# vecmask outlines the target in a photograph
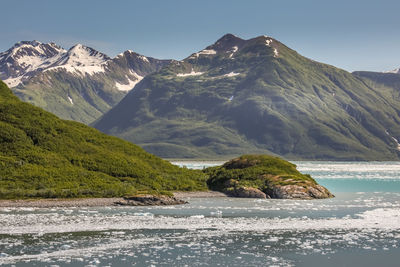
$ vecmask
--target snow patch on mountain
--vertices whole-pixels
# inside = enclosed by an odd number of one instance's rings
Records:
[[[92,75],[105,72],[105,70],[104,65],[96,66],[97,65],[91,66],[82,66],[64,65],[60,65],[62,66],[58,66],[50,68],[44,71],[56,71],[63,70],[70,73],[84,77],[86,75]]]
[[[272,47],[273,40],[272,38],[265,35],[263,36],[265,39],[265,45],[269,47]],[[279,56],[279,53],[276,47],[273,47],[274,56],[275,58]]]
[[[238,46],[233,46],[235,47],[231,47],[233,48],[225,53],[230,53],[229,58],[232,58],[234,54],[238,51]]]
[[[7,86],[11,88],[14,87],[19,86],[17,85],[21,84],[23,76],[19,76],[15,78],[9,78],[2,81],[7,84]]]
[[[389,132],[388,130],[385,130],[385,132],[390,138],[391,136],[391,139],[395,142],[397,146],[396,149],[400,151],[400,143],[399,143],[397,138],[393,137]]]
[[[205,72],[196,72],[192,69],[193,70],[189,73],[180,73],[176,74],[176,76],[181,77],[194,76],[198,76],[203,74]]]
[[[232,72],[225,74],[222,76],[229,77],[233,77],[241,74],[239,73]]]
[[[212,49],[205,49],[195,54],[202,55],[211,55],[216,54],[216,51]]]
[[[148,58],[142,55],[139,55],[138,58],[145,62],[149,63],[149,60],[147,59]]]
[[[400,74],[400,68],[395,69],[390,71],[388,71],[384,73],[391,73]]]
[[[127,76],[126,75],[127,83],[123,83],[115,82],[115,85],[119,91],[129,91],[134,88],[136,84],[140,82],[144,77],[141,76],[134,72],[135,71],[130,70],[130,73],[137,79],[133,80],[132,80]]]
[[[74,105],[74,103],[71,97],[68,95],[68,99],[71,104]]]
[[[217,52],[215,50],[211,49],[204,49],[200,51],[196,53],[195,53],[188,58],[197,58],[201,55],[215,55]]]

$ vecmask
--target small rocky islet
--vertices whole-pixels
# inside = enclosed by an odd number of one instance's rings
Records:
[[[277,157],[265,155],[243,155],[243,156],[233,159],[220,166],[207,168],[203,171],[210,176],[206,183],[210,189],[222,192],[232,197],[259,198],[294,199],[321,199],[335,197],[326,188],[318,184],[310,175],[301,173],[296,169],[296,165]]]
[[[207,183],[208,189],[223,193],[229,197],[269,199],[271,198],[278,199],[322,199],[335,197],[326,188],[318,184],[310,175],[301,173],[296,169],[296,165],[277,157],[266,155],[245,155],[231,160],[220,166],[207,168],[202,171],[209,176]],[[119,205],[141,206],[145,205],[170,205],[185,204],[189,203],[177,197],[145,195],[123,198],[125,199],[114,204]]]
[[[207,183],[208,188],[214,192],[220,192],[229,197],[245,198],[274,199],[322,199],[335,197],[326,188],[318,184],[310,175],[301,173],[296,169],[296,165],[277,157],[266,155],[245,155],[233,159],[220,166],[207,168],[202,171],[209,176]],[[171,205],[184,204],[189,203],[177,197],[145,195],[125,198],[121,201],[114,203],[117,205],[129,205],[133,206],[154,205]]]

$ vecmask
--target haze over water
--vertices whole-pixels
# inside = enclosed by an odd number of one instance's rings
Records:
[[[65,265],[72,266],[206,266],[398,266],[400,239],[400,162],[296,162],[300,171],[311,174],[319,183],[327,187],[336,197],[332,199],[318,200],[274,200],[219,198],[192,198],[187,205],[159,207],[122,207],[34,209],[30,208],[0,208],[0,265],[33,266]],[[202,168],[216,163],[192,162],[183,162],[188,168]]]

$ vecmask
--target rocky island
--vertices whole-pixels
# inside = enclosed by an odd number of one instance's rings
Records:
[[[277,157],[265,155],[245,155],[231,160],[221,166],[208,168],[203,171],[210,176],[206,183],[210,189],[225,193],[229,196],[235,197],[258,198],[298,199],[321,199],[335,197],[326,188],[320,185],[309,175],[300,173],[296,168],[296,165]]]

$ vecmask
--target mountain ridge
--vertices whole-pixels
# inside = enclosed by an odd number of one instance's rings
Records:
[[[92,48],[80,44],[74,45],[68,51],[53,43],[45,44],[35,41],[24,41],[16,44],[8,50],[0,54],[0,76],[12,89],[14,93],[24,101],[37,105],[65,119],[75,120],[89,124],[117,103],[145,76],[170,63],[172,60],[160,60],[138,54],[128,50],[112,59],[106,55]]]
[[[118,136],[139,144],[149,151],[163,157],[197,157],[230,155],[259,152],[273,153],[292,159],[392,160],[399,158],[398,146],[395,140],[399,140],[400,130],[397,115],[400,109],[399,104],[366,83],[364,79],[336,67],[311,60],[302,56],[272,37],[260,36],[246,40],[227,34],[214,43],[180,61],[173,62],[159,71],[145,77],[121,102],[95,122],[94,126],[104,132]]]

